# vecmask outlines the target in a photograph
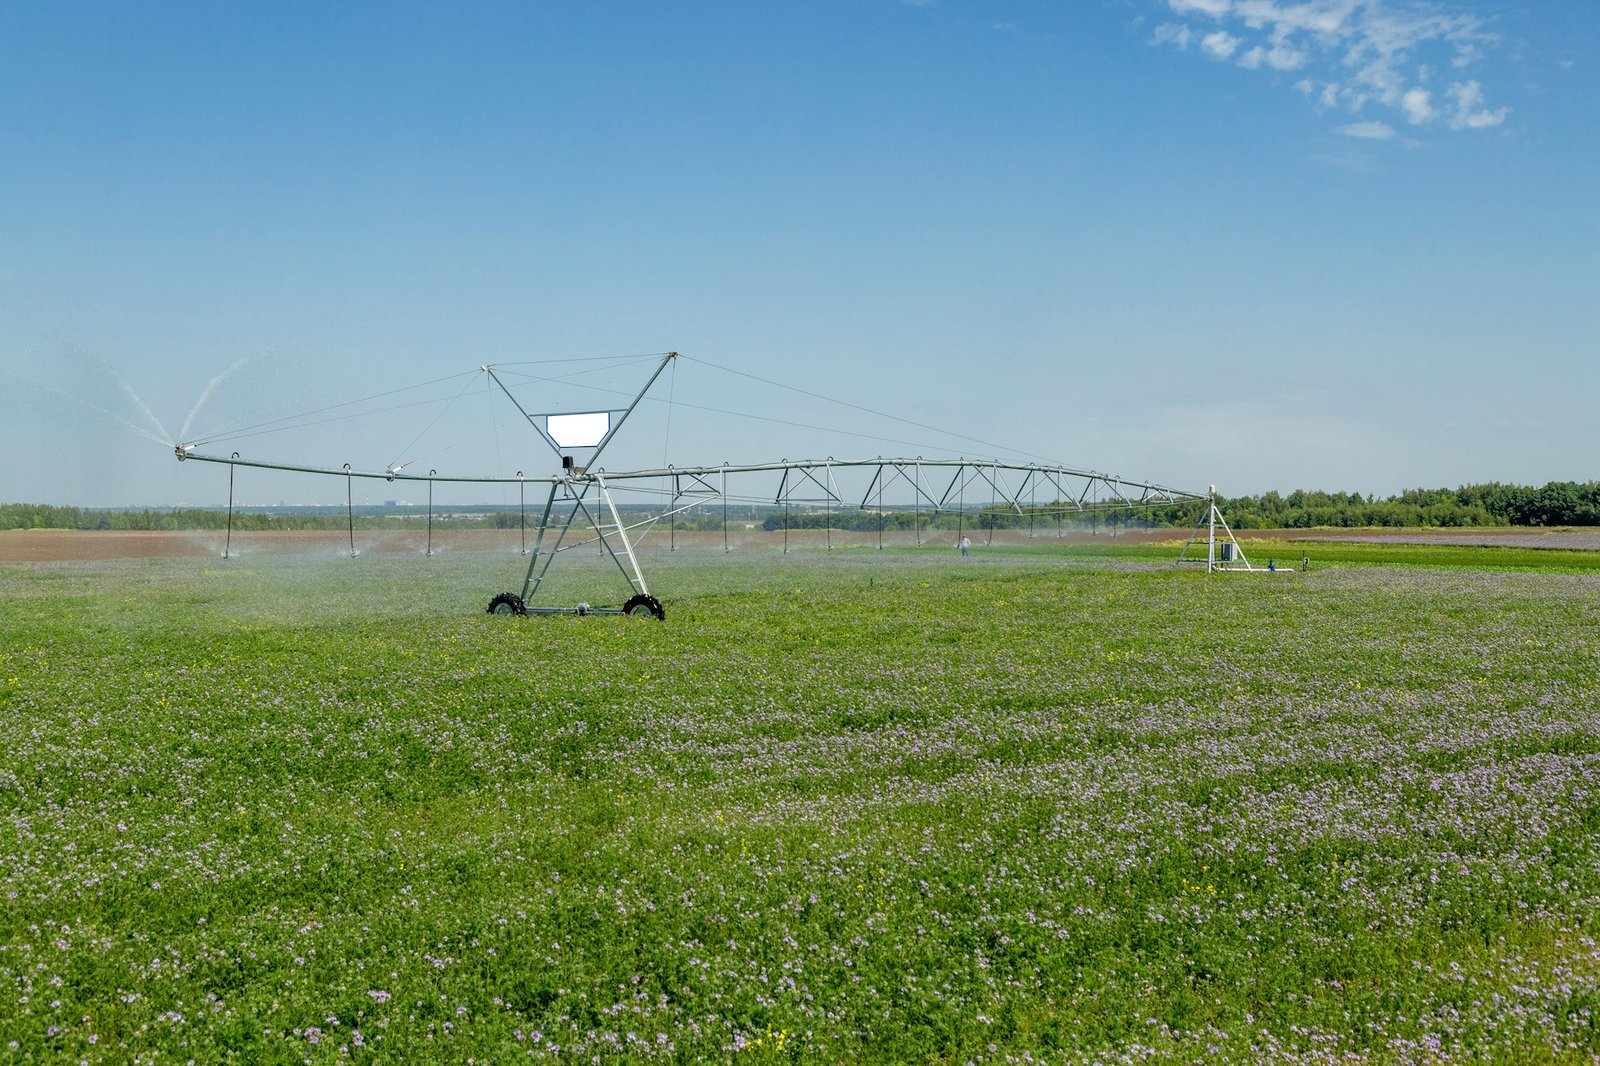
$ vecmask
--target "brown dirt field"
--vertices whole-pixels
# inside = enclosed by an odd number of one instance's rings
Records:
[[[0,564],[221,556],[226,539],[220,532],[0,530]],[[1600,550],[1600,529],[1543,530],[1498,528],[1467,530],[1240,530],[1240,539],[1280,541],[1314,539],[1357,542],[1447,544]],[[349,543],[348,533],[340,531],[235,532],[231,549],[241,554],[280,556],[343,550]],[[516,551],[521,543],[517,530],[474,529],[434,531],[433,548],[457,552]],[[427,544],[426,533],[411,531],[356,531],[356,546],[362,553],[399,554],[423,552]],[[721,549],[723,534],[657,530],[640,547],[645,553],[664,551],[675,544],[678,549]],[[737,548],[782,550],[783,534],[741,530],[729,534],[729,544]],[[1119,531],[1114,541],[1131,544],[1182,542],[1188,530]],[[1058,539],[1048,530],[1039,530],[1033,542],[1072,544],[1107,543],[1114,539],[1103,533],[1072,532]],[[834,531],[830,540],[834,547],[869,547],[878,544],[876,533]],[[820,547],[829,540],[819,531],[793,531],[789,537],[791,548]],[[1029,544],[1026,530],[996,531],[992,542],[999,544]],[[922,544],[955,543],[952,530],[923,535]],[[905,545],[916,543],[912,534],[886,534],[884,544]],[[991,543],[987,531],[971,532],[975,548]]]
[[[213,531],[176,532],[40,530],[0,531],[0,564],[221,556],[226,535]],[[287,556],[346,549],[350,541],[345,531],[234,532],[230,550],[243,555]],[[517,530],[476,529],[434,531],[433,549],[458,552],[518,550],[522,543]],[[364,531],[356,530],[355,545],[362,553],[399,554],[423,552],[428,544],[425,532],[390,530]],[[658,528],[640,546],[642,551],[721,549],[725,541],[721,533],[673,531]],[[732,547],[782,550],[783,533],[741,530],[729,532],[728,542]],[[830,540],[834,547],[874,546],[879,542],[875,533],[833,531]],[[790,531],[789,544],[793,548],[820,547],[830,541],[821,531]],[[1121,533],[1130,543],[1182,539],[1183,534],[1167,531]],[[1026,543],[1027,531],[995,531],[994,543]],[[1105,534],[1071,533],[1060,539],[1062,543],[1091,543],[1105,540]],[[956,543],[953,531],[922,535],[923,544]],[[912,533],[885,534],[884,544],[915,544]],[[986,531],[970,534],[976,547],[988,543]],[[1040,531],[1037,541],[1046,542],[1055,537]]]
[[[1489,527],[1465,529],[1355,529],[1239,530],[1240,539],[1273,540],[1323,540],[1339,542],[1476,546],[1587,550],[1600,550],[1600,529],[1580,528]]]
[[[0,563],[57,562],[221,556],[227,540],[223,532],[15,530],[0,532]],[[242,554],[285,556],[347,548],[350,536],[344,531],[234,532],[230,550]],[[433,534],[435,550],[475,551],[517,546],[516,533],[499,530],[460,530]],[[390,553],[422,552],[427,544],[426,534],[407,531],[379,531],[367,533],[356,531],[356,546],[361,552]]]

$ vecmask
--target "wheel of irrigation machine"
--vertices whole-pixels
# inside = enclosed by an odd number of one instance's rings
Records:
[[[622,608],[624,614],[631,617],[653,617],[659,620],[664,620],[665,616],[664,608],[656,598],[648,594],[640,593],[629,599]]]
[[[527,615],[527,609],[521,598],[514,593],[506,592],[497,595],[491,600],[486,613],[498,615]]]

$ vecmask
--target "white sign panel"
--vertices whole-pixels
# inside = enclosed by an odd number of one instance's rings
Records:
[[[575,448],[594,447],[603,440],[610,427],[610,415],[606,412],[549,415],[546,419],[546,432],[561,448]]]

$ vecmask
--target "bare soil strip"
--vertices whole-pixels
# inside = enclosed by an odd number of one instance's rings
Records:
[[[0,530],[0,564],[221,556],[226,539],[220,532]],[[1286,541],[1306,540],[1600,550],[1600,529],[1563,529],[1490,528],[1466,530],[1240,530],[1242,539]],[[342,531],[235,532],[230,546],[236,553],[278,556],[342,550],[349,544],[349,534]],[[1057,538],[1053,531],[1040,530],[1031,539],[1026,530],[997,530],[991,539],[998,544],[1044,544],[1054,540],[1073,544],[1182,542],[1188,530],[1121,531],[1115,536],[1076,531]],[[518,530],[497,529],[434,531],[432,543],[435,551],[518,551],[523,543]],[[355,531],[357,550],[382,554],[422,553],[429,543],[423,531],[366,531]],[[724,541],[721,533],[656,530],[643,545],[645,551],[721,549]],[[790,531],[790,546],[868,547],[878,544],[876,533],[834,531],[830,540],[821,531]],[[781,549],[784,534],[742,529],[728,537],[729,546],[748,549]],[[922,544],[956,543],[954,531],[923,532]],[[885,534],[884,544],[905,545],[918,543],[912,533]],[[970,531],[976,546],[990,543],[989,531]]]

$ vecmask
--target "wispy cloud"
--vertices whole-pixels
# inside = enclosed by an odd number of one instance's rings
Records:
[[[1178,14],[1198,13],[1215,17],[1219,17],[1227,12],[1232,0],[1169,0],[1169,6]]]
[[[1208,54],[1218,59],[1226,59],[1231,57],[1241,44],[1241,38],[1232,35],[1224,31],[1218,30],[1205,36],[1202,40],[1202,46]]]
[[[1386,123],[1379,121],[1365,121],[1337,127],[1336,131],[1342,135],[1360,139],[1381,140],[1391,140],[1397,135],[1394,128]]]
[[[1283,42],[1277,42],[1268,47],[1257,45],[1246,51],[1237,64],[1246,69],[1258,69],[1265,67],[1279,71],[1290,71],[1298,69],[1307,63],[1309,56],[1307,52]]]
[[[1452,129],[1477,129],[1493,127],[1502,124],[1510,111],[1507,107],[1491,110],[1484,105],[1484,94],[1477,80],[1463,83],[1454,83],[1447,89],[1447,95],[1452,105],[1449,122]]]
[[[1403,94],[1400,101],[1401,107],[1407,118],[1412,124],[1421,125],[1433,120],[1437,116],[1431,102],[1431,94],[1427,89],[1413,88]]]
[[[1486,129],[1503,124],[1511,108],[1491,105],[1480,81],[1464,78],[1461,73],[1481,63],[1500,40],[1483,17],[1444,9],[1430,0],[1163,0],[1174,20],[1160,23],[1149,38],[1153,45],[1188,50],[1192,44],[1214,61],[1232,63],[1246,70],[1301,74],[1295,85],[1319,111],[1343,113],[1354,120],[1336,128],[1348,136],[1376,136],[1352,130],[1393,129],[1391,123],[1373,115],[1387,111],[1413,127],[1441,126],[1454,130]],[[1438,68],[1457,72],[1458,78],[1441,91],[1431,83]]]
[[[1153,43],[1172,45],[1182,50],[1187,49],[1192,38],[1193,34],[1189,27],[1174,23],[1164,23],[1156,27],[1153,36]]]

